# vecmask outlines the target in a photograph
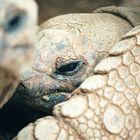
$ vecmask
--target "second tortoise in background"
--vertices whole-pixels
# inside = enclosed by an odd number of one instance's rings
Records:
[[[38,15],[37,12],[38,10],[35,1],[31,0],[26,0],[22,1],[16,0],[1,0],[0,3],[0,109],[6,103],[13,94],[18,84],[19,83],[21,70],[28,62],[30,60],[33,53],[34,39],[35,32],[36,32]]]
[[[50,112],[54,105],[64,101],[70,97],[72,92],[89,76],[93,75],[93,71],[96,64],[100,62],[100,60],[107,56],[109,51],[112,47],[117,42],[121,39],[123,35],[136,25],[140,20],[140,12],[139,8],[134,8],[116,7],[108,7],[102,8],[93,13],[73,14],[62,15],[51,19],[42,24],[38,33],[36,37],[36,55],[34,61],[33,68],[23,73],[22,82],[17,91],[19,95],[24,101],[32,106],[45,112]]]
[[[0,140],[7,140],[11,139],[8,133],[13,131],[9,130],[11,126],[10,127],[9,120],[12,118],[13,120],[17,118],[13,118],[9,111],[3,118],[1,112],[3,112],[4,107],[3,107],[8,101],[14,93],[18,84],[20,80],[20,76],[21,72],[26,66],[32,58],[32,56],[34,53],[34,41],[35,34],[37,30],[38,14],[38,9],[35,1],[33,0],[0,0]],[[16,123],[12,126],[16,127]],[[5,132],[5,127],[8,128]],[[5,134],[4,136],[2,133],[3,131]],[[3,120],[4,117],[5,123]]]

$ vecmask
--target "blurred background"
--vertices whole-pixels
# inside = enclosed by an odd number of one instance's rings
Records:
[[[36,0],[39,6],[39,24],[43,23],[46,20],[50,18],[61,14],[72,13],[87,12],[91,12],[100,7],[113,5],[120,6],[140,6],[140,0]]]

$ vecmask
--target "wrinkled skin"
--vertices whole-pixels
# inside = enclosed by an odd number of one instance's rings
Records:
[[[95,67],[93,76],[85,80],[78,89],[73,92],[73,96],[67,101],[62,103],[55,106],[54,111],[54,117],[46,117],[36,121],[33,125],[32,123],[22,130],[14,140],[24,140],[26,137],[26,140],[47,140],[45,139],[54,140],[118,140],[140,140],[140,75],[140,25],[139,25],[133,29],[125,35],[123,39],[113,47],[109,53],[109,56],[102,61]]]
[[[126,20],[121,17],[114,15],[110,13],[102,13],[80,14],[71,14],[59,16],[51,19],[46,22],[41,26],[39,31],[37,35],[36,52],[33,68],[27,71],[23,74],[22,83],[18,90],[19,96],[21,96],[26,102],[34,107],[46,112],[50,111],[54,105],[65,100],[71,96],[71,92],[75,90],[85,79],[93,74],[93,70],[96,64],[100,62],[100,60],[106,56],[113,45],[120,40],[125,33],[132,28],[132,24]]]
[[[37,25],[37,6],[34,0],[25,0],[21,1],[17,0],[1,0],[0,3],[0,108],[6,103],[13,94],[16,88],[19,81],[21,70],[26,63],[31,59],[33,52],[34,39],[34,35],[36,31]]]

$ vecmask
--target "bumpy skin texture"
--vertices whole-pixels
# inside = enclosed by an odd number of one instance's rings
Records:
[[[53,106],[65,100],[71,96],[71,94],[85,79],[93,74],[93,70],[97,63],[107,55],[112,46],[122,38],[122,36],[140,21],[140,14],[137,9],[118,7],[108,7],[102,8],[96,11],[96,13],[78,14],[72,14],[62,15],[51,19],[47,21],[41,26],[39,31],[37,35],[36,52],[37,52],[35,57],[34,64],[32,69],[23,74],[22,84],[19,88],[18,93],[26,102],[34,107],[46,112],[50,112]]]
[[[30,58],[32,57],[34,45],[34,35],[36,31],[37,25],[37,6],[34,0],[25,0],[21,1],[17,0],[0,0],[0,109],[6,103],[13,94],[16,88],[19,81],[21,70],[25,64],[29,62]]]
[[[139,25],[133,29],[125,35],[123,39],[112,48],[110,52],[108,57],[106,58],[96,66],[94,71],[95,73],[91,78],[86,79],[78,89],[74,91],[72,98],[65,102],[60,104],[56,105],[54,109],[54,117],[46,117],[39,120],[23,129],[14,140],[24,140],[26,137],[26,140],[47,140],[45,139],[54,140],[106,140],[140,140],[140,114],[139,110],[140,104],[140,43],[140,25]]]

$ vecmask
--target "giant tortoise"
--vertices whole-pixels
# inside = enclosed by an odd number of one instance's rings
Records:
[[[107,56],[109,51],[112,47],[117,42],[121,39],[123,35],[136,25],[140,20],[140,12],[139,8],[132,8],[118,7],[112,6],[98,9],[94,13],[90,13],[70,14],[58,16],[47,21],[41,25],[38,34],[37,32],[36,50],[36,54],[32,68],[24,72],[22,77],[22,81],[18,89],[19,96],[26,102],[34,107],[39,109],[45,112],[49,112],[52,110],[53,106],[69,98],[71,94],[85,79],[93,74],[93,70],[97,63],[102,59]]]
[[[113,47],[109,52],[109,55],[100,62],[94,69],[94,74],[88,78],[73,92],[72,97],[68,100],[55,106],[53,111],[54,117],[50,116],[39,119],[35,123],[31,123],[20,132],[14,140],[79,140],[140,140],[140,25],[138,25],[129,32],[117,43]]]

